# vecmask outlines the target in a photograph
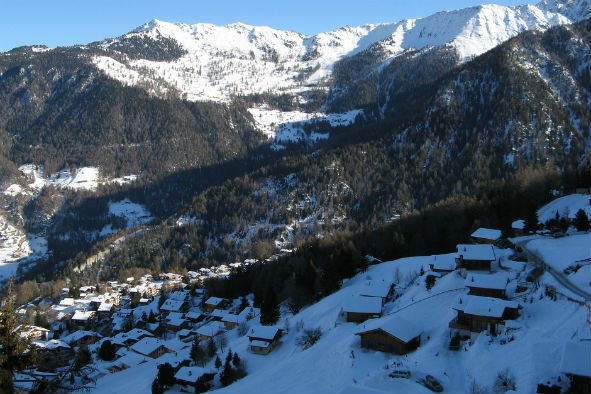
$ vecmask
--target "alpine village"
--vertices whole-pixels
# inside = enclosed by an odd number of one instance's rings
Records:
[[[588,0],[543,0],[538,3],[514,6],[480,5],[412,19],[342,28],[313,36],[261,26],[169,23],[154,19],[124,35],[88,44],[50,48],[39,45],[18,47],[0,54],[0,393],[174,394],[207,392],[248,394],[523,393],[591,393],[591,6]]]

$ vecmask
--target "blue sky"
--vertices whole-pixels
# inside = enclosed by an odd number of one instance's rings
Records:
[[[6,51],[21,45],[43,44],[52,47],[82,44],[122,35],[154,18],[170,22],[181,22],[191,24],[203,22],[224,25],[235,22],[241,22],[252,25],[263,25],[285,30],[291,30],[306,34],[314,34],[335,29],[345,25],[355,26],[366,23],[395,22],[402,19],[424,17],[443,10],[451,10],[486,3],[492,3],[504,5],[535,4],[537,0],[390,0],[366,0],[362,1],[344,0],[335,1],[309,0],[226,0],[222,1],[208,0],[43,0],[3,1],[0,17],[0,51]]]

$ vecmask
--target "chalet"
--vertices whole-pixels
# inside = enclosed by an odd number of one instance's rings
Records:
[[[381,299],[383,304],[392,296],[394,287],[392,283],[389,283],[385,281],[369,281],[364,285],[359,293],[360,296],[369,297],[375,297]]]
[[[206,380],[212,380],[216,373],[214,370],[193,366],[182,366],[176,373],[174,377],[177,384],[184,386],[192,391],[198,379],[205,375]]]
[[[432,262],[429,264],[431,271],[443,274],[446,274],[455,270],[457,266],[456,259],[458,256],[454,253],[450,254],[442,255],[432,255]]]
[[[113,363],[111,367],[107,368],[111,373],[116,373],[127,369],[147,362],[146,358],[144,355],[134,352],[130,352],[121,350],[116,353],[121,357]]]
[[[114,304],[105,302],[103,302],[98,306],[97,310],[98,316],[98,321],[103,323],[106,319],[107,321],[111,316],[114,310]]]
[[[514,236],[520,236],[525,235],[525,221],[521,219],[517,220],[512,223],[512,229]]]
[[[98,341],[103,337],[99,334],[93,331],[80,330],[72,333],[62,338],[63,341],[74,347],[85,346],[96,343]]]
[[[511,320],[517,318],[520,306],[517,302],[502,300],[497,298],[474,296],[468,295],[462,297],[457,305],[453,307],[457,312],[457,316],[449,323],[449,327],[462,337],[473,337],[483,331],[488,331],[492,334],[495,334],[499,325],[503,325],[504,320]]]
[[[229,314],[231,314],[227,311],[222,309],[216,309],[212,311],[210,316],[216,321],[221,321]]]
[[[208,313],[212,313],[214,310],[219,309],[223,309],[227,306],[228,302],[229,301],[223,298],[213,297],[209,297],[205,302],[205,308]]]
[[[479,244],[493,244],[501,238],[502,234],[501,230],[484,228],[479,228],[471,234],[472,241]]]
[[[166,318],[167,328],[175,332],[188,328],[190,323],[185,317],[184,319],[184,314],[179,312],[171,312]]]
[[[184,342],[191,342],[196,335],[196,331],[194,329],[190,329],[184,328],[177,332],[179,339]]]
[[[50,330],[42,327],[32,326],[22,326],[18,329],[20,330],[19,335],[20,337],[32,340],[43,340],[47,341]]]
[[[60,340],[53,339],[48,341],[39,341],[35,340],[30,343],[37,349],[38,367],[42,370],[52,370],[69,365],[70,361],[74,358],[74,351],[68,344]]]
[[[135,328],[127,332],[119,333],[112,338],[115,340],[121,342],[128,346],[132,345],[147,337],[154,337],[151,333],[145,330],[137,328]]]
[[[458,256],[457,262],[460,268],[464,268],[470,270],[491,270],[492,261],[496,261],[496,257],[492,245],[471,245],[461,244],[457,246]]]
[[[422,331],[417,325],[405,319],[398,317],[392,317],[385,320],[384,319],[368,321],[365,325],[365,329],[355,334],[361,336],[361,347],[372,349],[384,352],[393,353],[402,355],[414,350],[420,346],[420,338]]]
[[[155,359],[160,357],[164,354],[169,353],[174,353],[174,351],[164,345],[164,343],[159,339],[151,337],[146,337],[141,340],[133,345],[132,345],[130,349],[139,354]]]
[[[355,322],[359,323],[371,318],[376,318],[381,316],[382,312],[382,299],[374,297],[352,296],[345,300],[342,310],[346,315],[346,322]]]
[[[199,336],[199,341],[205,341],[216,336],[225,332],[225,327],[223,323],[218,321],[212,321],[196,329],[196,332]]]
[[[241,317],[240,315],[228,314],[220,321],[222,321],[224,325],[227,330],[230,330],[238,326],[239,326],[242,321],[246,321],[246,319]]]
[[[189,309],[189,302],[185,300],[166,299],[160,308],[160,311],[164,313],[177,312],[186,313]]]
[[[126,347],[125,343],[115,338],[109,337],[105,337],[98,341],[95,345],[96,349],[99,349],[105,341],[109,341],[111,344],[115,349],[115,351],[119,351],[118,350]]]
[[[71,318],[71,323],[73,327],[78,328],[89,328],[95,323],[96,315],[96,311],[83,311],[77,310]]]
[[[70,297],[66,298],[65,298],[60,301],[59,305],[64,307],[68,307],[76,305],[75,304],[75,300],[72,298],[68,298]]]
[[[469,295],[499,298],[503,299],[506,298],[506,289],[509,279],[506,273],[502,272],[499,272],[494,274],[469,274],[465,281],[465,286],[469,288]]]
[[[569,392],[576,393],[587,393],[591,392],[591,343],[575,342],[567,342],[564,347],[560,367],[560,372],[566,374],[570,380],[571,384]]]
[[[272,351],[273,348],[279,344],[279,340],[282,336],[283,330],[272,326],[258,326],[252,328],[247,335],[250,341],[250,348],[253,353],[265,355]]]
[[[192,323],[197,323],[201,321],[205,318],[205,315],[200,312],[196,311],[190,311],[184,316]]]

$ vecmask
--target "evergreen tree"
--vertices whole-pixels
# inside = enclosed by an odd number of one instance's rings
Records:
[[[219,369],[222,365],[222,363],[219,357],[220,356],[216,356],[216,358],[214,364],[216,369]]]
[[[33,354],[29,349],[29,345],[28,341],[22,339],[18,334],[17,330],[18,322],[14,313],[11,307],[4,307],[0,312],[0,393],[10,393],[14,392],[13,383],[14,372],[25,369],[32,361]]]
[[[211,358],[216,355],[217,349],[217,347],[213,340],[213,338],[210,338],[207,344],[207,355],[210,359]]]
[[[203,367],[205,362],[205,356],[206,356],[205,352],[201,346],[199,345],[199,341],[197,337],[193,342],[190,354],[192,360],[197,364],[198,364]]]
[[[262,325],[271,325],[276,323],[279,319],[280,315],[279,304],[274,290],[272,285],[269,285],[265,294],[261,307],[261,312],[260,321]]]
[[[539,220],[536,207],[532,204],[531,203],[528,207],[526,214],[525,221],[524,230],[527,232],[534,232],[538,230],[539,224]]]
[[[237,353],[234,353],[233,357],[232,362],[235,367],[238,367],[240,365],[241,361]]]
[[[161,385],[167,387],[173,386],[175,382],[174,375],[174,369],[171,364],[167,362],[163,364],[158,365],[158,374],[157,378]]]
[[[576,214],[574,221],[574,224],[578,231],[588,231],[590,227],[589,220],[589,219],[587,215],[583,209],[579,209]]]
[[[101,359],[106,361],[110,361],[114,359],[115,355],[115,348],[112,344],[110,340],[105,340],[101,345],[98,354]]]

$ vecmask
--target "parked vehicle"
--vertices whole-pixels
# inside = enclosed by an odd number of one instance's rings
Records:
[[[408,379],[412,376],[411,375],[410,371],[406,370],[393,370],[389,375],[390,377],[395,378],[401,378]]]
[[[443,391],[443,387],[439,382],[437,379],[430,375],[427,375],[424,380],[423,383],[426,387],[435,392],[441,392]]]

